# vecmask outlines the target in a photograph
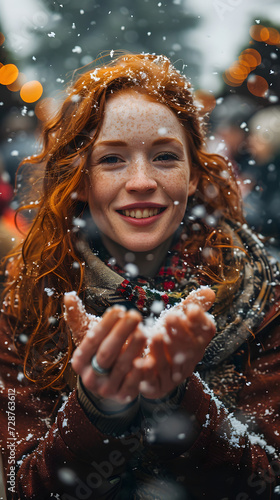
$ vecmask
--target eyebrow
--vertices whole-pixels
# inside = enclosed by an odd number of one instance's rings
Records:
[[[102,146],[124,147],[128,146],[126,145],[128,144],[124,141],[116,140],[107,140],[98,142],[94,145],[95,147]],[[175,138],[171,138],[165,137],[167,138],[162,137],[153,141],[152,145],[155,146],[168,143],[176,143],[181,146],[182,146],[182,142]]]
[[[181,146],[182,146],[182,142],[175,138],[171,138],[165,137],[167,138],[161,137],[163,138],[155,139],[157,140],[153,141],[153,145],[159,145],[168,143],[172,143],[174,142]]]
[[[94,147],[101,146],[118,146],[123,147],[127,146],[127,143],[123,141],[117,140],[108,140],[106,141],[101,141],[94,144]]]

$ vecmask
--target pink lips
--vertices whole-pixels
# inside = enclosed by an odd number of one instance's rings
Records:
[[[163,205],[158,203],[146,202],[134,202],[136,203],[129,204],[119,208],[116,210],[119,211],[130,210],[140,208],[138,209],[151,208],[167,208]]]
[[[118,214],[127,222],[134,226],[146,226],[151,224],[160,218],[160,217],[165,210],[166,206],[157,203],[147,202],[138,202],[126,205],[117,210]],[[141,218],[131,217],[120,212],[123,212],[121,211],[135,210],[156,209],[163,209],[158,214],[145,217]]]

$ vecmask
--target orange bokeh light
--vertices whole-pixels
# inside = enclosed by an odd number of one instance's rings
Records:
[[[4,43],[5,39],[5,37],[1,31],[0,34],[0,45],[2,45]]]
[[[267,43],[271,45],[279,45],[280,43],[280,34],[278,30],[273,28],[268,28],[269,34],[269,38],[266,43]]]
[[[256,26],[251,26],[250,30],[250,34],[251,36],[255,41],[262,42],[266,43],[270,45],[276,45],[280,44],[280,34],[278,30],[274,28],[266,27],[262,25],[254,25]]]
[[[19,71],[17,67],[13,64],[6,64],[8,65],[3,65],[0,69],[0,83],[4,85],[9,85],[11,84],[17,79]]]
[[[241,86],[244,80],[237,80],[231,76],[228,70],[226,70],[223,75],[223,79],[227,85],[235,87]]]
[[[242,51],[241,56],[247,58],[248,56],[248,62],[252,56],[255,59],[256,63],[256,65],[259,65],[261,63],[262,59],[260,54],[257,50],[252,48],[249,48]]]
[[[266,42],[268,41],[269,37],[269,30],[265,27],[263,27],[260,31],[260,35],[261,41]]]
[[[22,73],[20,72],[18,75],[17,79],[11,84],[6,87],[11,91],[16,92],[20,90],[23,85],[26,81],[26,76]]]
[[[26,83],[21,87],[20,94],[22,100],[28,103],[32,103],[38,100],[41,96],[43,92],[43,88],[40,82],[35,80],[34,81],[30,81]]]
[[[265,97],[265,95],[268,89],[268,82],[263,77],[256,75],[251,75],[248,80],[247,83],[248,90],[254,95],[258,97]]]
[[[261,63],[262,59],[260,53],[256,49],[248,48],[242,51],[237,61],[236,61],[224,72],[223,77],[225,83],[231,86],[236,87],[240,86],[245,81],[252,70],[253,70]]]
[[[238,62],[235,62],[235,63],[231,65],[228,71],[229,75],[228,78],[231,79],[231,78],[237,81],[244,81],[248,75],[249,72],[245,65],[242,64]]]
[[[250,71],[254,70],[261,62],[261,57],[259,53],[259,52],[254,49],[247,49],[243,51],[242,51],[239,57],[240,64],[242,64],[250,69]]]
[[[260,42],[264,41],[262,37],[263,36],[265,35],[264,31],[262,35],[261,34],[262,30],[266,28],[264,26],[259,24],[260,25],[255,25],[251,26],[250,30],[249,30],[251,38],[253,38],[253,40]]]
[[[239,64],[243,65],[246,69],[247,73],[248,73],[253,69],[255,69],[256,65],[254,66],[252,65],[252,61],[249,62],[245,56],[239,56]]]

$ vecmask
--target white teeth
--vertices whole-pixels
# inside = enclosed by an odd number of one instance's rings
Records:
[[[145,218],[150,216],[150,210],[146,208],[145,208],[143,212],[143,217]]]
[[[148,218],[156,215],[160,213],[160,209],[158,208],[146,208],[144,209],[128,210],[124,210],[123,209],[122,214],[128,217],[137,218],[137,219]]]

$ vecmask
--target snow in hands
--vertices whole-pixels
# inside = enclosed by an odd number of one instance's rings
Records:
[[[176,316],[182,319],[185,319],[187,314],[193,311],[205,302],[205,290],[209,290],[208,286],[203,286],[193,291],[186,298],[181,300],[175,306],[162,310],[159,316],[156,318],[151,315],[138,325],[146,337],[148,346],[155,335],[161,334],[165,343],[170,343],[170,338],[167,333],[166,326],[166,322],[170,316]],[[65,294],[66,297],[71,297],[74,301],[76,303],[79,315],[79,318],[84,318],[81,327],[83,328],[87,325],[88,332],[87,333],[88,336],[94,336],[94,332],[96,327],[102,318],[92,314],[87,313],[83,304],[74,290]],[[69,312],[74,308],[74,305],[65,309],[64,316],[67,322]],[[206,316],[216,328],[214,316],[206,312]],[[154,304],[157,311],[159,313],[158,304]],[[149,347],[146,348],[145,353],[146,355],[149,351]],[[114,307],[120,308],[120,306],[111,306]],[[151,309],[153,313],[153,305]],[[124,310],[126,309],[122,306]]]

